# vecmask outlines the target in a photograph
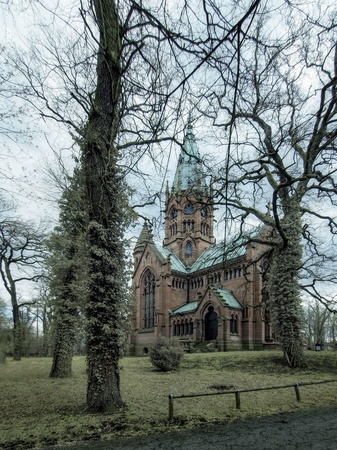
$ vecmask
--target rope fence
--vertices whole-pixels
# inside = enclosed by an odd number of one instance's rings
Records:
[[[171,421],[173,420],[174,412],[174,400],[181,399],[210,396],[234,394],[236,401],[236,408],[239,409],[241,408],[241,399],[240,395],[243,393],[259,391],[264,391],[268,390],[290,388],[294,388],[296,396],[296,401],[301,402],[299,386],[303,386],[316,385],[320,384],[327,383],[337,382],[337,379],[331,379],[329,380],[325,380],[309,382],[300,382],[293,384],[289,384],[276,386],[262,387],[243,389],[229,390],[222,392],[194,393],[196,394],[185,394],[174,396],[173,394],[169,394],[169,409],[168,420]]]

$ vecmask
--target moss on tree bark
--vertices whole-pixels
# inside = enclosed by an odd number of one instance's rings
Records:
[[[302,248],[301,239],[302,233],[299,204],[293,199],[289,199],[286,204],[285,213],[281,223],[284,239],[280,241],[280,245],[274,249],[270,268],[269,285],[269,291],[272,307],[271,306],[273,327],[279,341],[288,365],[292,367],[298,367],[304,365],[304,359],[301,328],[302,322],[302,314],[299,282],[298,278],[301,265]]]
[[[122,333],[121,329],[120,304],[122,300],[125,280],[125,257],[123,239],[127,213],[126,187],[124,183],[124,178],[117,165],[119,156],[114,144],[117,134],[120,120],[119,101],[120,103],[122,37],[117,8],[113,0],[102,2],[94,0],[93,5],[100,38],[100,42],[97,63],[97,83],[93,105],[84,134],[82,145],[83,155],[83,167],[88,205],[89,276],[88,297],[86,306],[87,328],[87,369],[88,373],[87,412],[113,412],[125,406],[120,393],[118,364],[120,356],[121,338]]]

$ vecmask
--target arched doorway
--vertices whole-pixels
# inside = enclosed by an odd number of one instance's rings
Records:
[[[205,340],[207,341],[214,340],[217,338],[218,332],[218,325],[217,314],[214,310],[214,306],[208,306],[208,311],[205,316]]]

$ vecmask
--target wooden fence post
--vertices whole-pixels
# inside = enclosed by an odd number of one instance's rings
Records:
[[[239,389],[235,392],[236,402],[236,408],[239,409],[240,409],[241,405],[240,398],[240,393]]]
[[[299,384],[297,383],[294,385],[296,396],[297,401],[299,402],[301,401],[299,388]]]
[[[169,413],[168,420],[171,421],[173,420],[173,412],[174,414],[173,407],[173,402],[174,398],[173,394],[169,394]]]

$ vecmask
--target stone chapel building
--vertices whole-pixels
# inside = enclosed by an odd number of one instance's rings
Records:
[[[192,127],[188,126],[179,158],[171,191],[167,187],[165,210],[165,234],[163,245],[154,242],[149,225],[145,222],[134,249],[134,266],[133,283],[135,294],[135,307],[133,321],[133,330],[130,342],[130,353],[135,355],[146,354],[158,336],[176,337],[191,351],[200,351],[206,348],[221,351],[240,349],[261,349],[271,342],[271,331],[262,300],[262,261],[260,257],[263,252],[262,246],[254,241],[254,237],[258,237],[260,230],[256,229],[245,239],[216,243],[213,235],[214,223],[214,212],[209,189],[205,182],[200,155]]]

